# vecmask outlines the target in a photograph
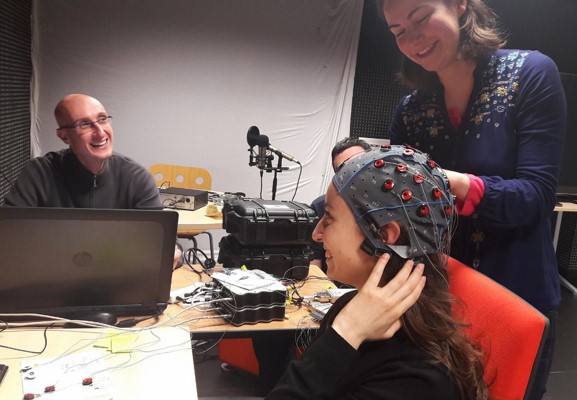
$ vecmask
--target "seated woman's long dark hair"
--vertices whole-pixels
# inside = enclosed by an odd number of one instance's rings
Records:
[[[465,325],[455,320],[452,311],[455,300],[449,292],[447,270],[448,257],[444,252],[424,257],[421,261],[425,266],[424,274],[427,280],[422,293],[417,301],[402,317],[403,329],[411,341],[428,353],[440,364],[444,366],[457,386],[463,399],[474,400],[484,400],[488,398],[488,389],[483,378],[482,352],[468,340],[463,331]],[[391,254],[391,258],[386,266],[382,282],[388,282],[397,274],[406,261],[395,254]],[[407,237],[406,231],[403,227],[403,238]]]
[[[379,284],[384,285],[397,275],[409,256],[425,265],[424,274],[428,280],[416,303],[401,316],[402,330],[414,344],[432,356],[432,362],[444,368],[460,392],[462,398],[469,400],[485,400],[489,395],[484,379],[484,370],[480,351],[469,341],[464,332],[464,325],[453,317],[454,300],[450,294],[447,270],[451,234],[455,216],[453,199],[448,178],[439,166],[425,154],[415,149],[397,145],[390,145],[358,155],[343,165],[333,179],[334,187],[352,212],[356,220],[357,227],[365,238],[361,249],[373,256],[367,268],[373,267],[377,261],[377,255],[386,252],[392,253]],[[400,230],[399,237],[388,237],[390,224],[397,224]],[[345,299],[337,303],[339,307],[344,306]],[[340,310],[331,310],[331,317]]]

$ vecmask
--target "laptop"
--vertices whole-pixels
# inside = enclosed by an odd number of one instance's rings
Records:
[[[79,319],[86,314],[106,312],[122,316],[153,315],[161,312],[166,308],[169,298],[178,219],[178,214],[172,211],[53,208],[23,208],[1,207],[0,212],[0,314],[37,313]],[[9,319],[0,315],[0,320]]]

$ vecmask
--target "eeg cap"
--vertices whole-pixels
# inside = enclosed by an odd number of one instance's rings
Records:
[[[440,252],[446,244],[444,238],[452,223],[454,200],[450,190],[448,178],[439,166],[425,154],[415,149],[400,145],[385,145],[378,149],[369,151],[352,158],[344,163],[333,178],[333,184],[353,213],[366,238],[362,247],[369,254],[378,256],[384,253],[394,252],[403,258],[413,258]],[[410,245],[391,245],[384,242],[379,233],[380,228],[395,220],[409,232]]]

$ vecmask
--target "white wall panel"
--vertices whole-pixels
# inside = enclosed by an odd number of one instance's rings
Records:
[[[133,158],[145,166],[158,162],[202,166],[213,172],[213,189],[244,192],[251,196],[259,196],[260,178],[257,167],[249,167],[246,134],[249,127],[255,125],[269,137],[271,144],[296,157],[304,166],[296,201],[309,202],[324,191],[330,175],[330,150],[337,140],[348,135],[357,46],[363,4],[360,0],[36,0],[34,20],[34,140],[37,155],[64,147],[56,136],[52,111],[58,100],[68,93],[85,93],[100,99],[114,118],[115,150]],[[298,173],[297,164],[283,161],[290,169],[279,174],[277,199],[292,199]],[[272,174],[264,173],[263,198],[271,198]]]

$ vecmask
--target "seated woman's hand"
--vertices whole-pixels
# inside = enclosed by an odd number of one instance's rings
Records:
[[[409,259],[395,277],[383,287],[379,287],[379,283],[390,256],[386,254],[379,258],[373,269],[369,278],[359,292],[339,313],[335,319],[332,326],[350,345],[356,349],[365,341],[389,339],[401,328],[400,318],[418,299],[425,285],[425,279],[423,275],[424,265],[420,264],[413,268],[414,262]]]

